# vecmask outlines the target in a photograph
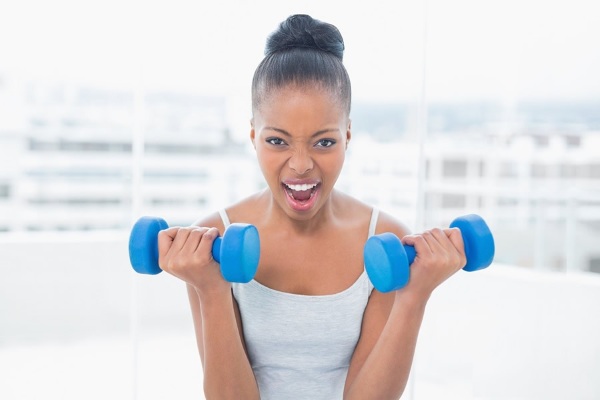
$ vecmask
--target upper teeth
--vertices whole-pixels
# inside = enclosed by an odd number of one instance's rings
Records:
[[[311,189],[312,189],[318,185],[315,183],[313,184],[300,184],[294,185],[286,184],[286,186],[292,190],[297,191],[305,191]]]

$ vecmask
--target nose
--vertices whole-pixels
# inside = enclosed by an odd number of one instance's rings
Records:
[[[307,173],[313,169],[313,161],[309,154],[303,151],[296,151],[290,158],[288,163],[290,168],[299,175],[303,175]]]

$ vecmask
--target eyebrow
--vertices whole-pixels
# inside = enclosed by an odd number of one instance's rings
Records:
[[[339,129],[335,129],[331,128],[333,129],[324,129],[316,132],[310,137],[313,138],[323,134],[331,132],[339,132]],[[270,127],[268,126],[263,129],[268,130],[272,130],[280,133],[288,137],[289,137],[293,136],[288,132],[282,129],[274,127]]]

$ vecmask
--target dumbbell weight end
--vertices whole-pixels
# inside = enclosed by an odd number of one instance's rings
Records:
[[[386,232],[369,238],[365,244],[363,253],[364,259],[365,269],[370,280],[376,289],[383,293],[390,292],[402,288],[408,283],[409,277],[409,264],[406,248],[410,246],[403,246],[399,238],[392,233]],[[412,252],[414,260],[414,248]]]
[[[467,262],[463,270],[471,272],[486,268],[492,263],[495,253],[495,244],[493,236],[490,229],[482,217],[475,214],[471,214],[459,217],[452,221],[450,228],[456,227],[460,229],[462,235]]]
[[[154,275],[162,272],[158,264],[158,234],[160,231],[168,228],[166,221],[160,218],[144,216],[140,218],[134,225],[130,234],[129,243],[129,252],[130,262],[133,268],[137,273]]]

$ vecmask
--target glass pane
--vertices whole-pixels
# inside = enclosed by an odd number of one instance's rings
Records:
[[[117,2],[83,3],[60,1],[49,3],[25,1],[2,5],[0,13],[0,190],[0,272],[3,277],[0,282],[0,399],[34,399],[38,398],[87,399],[127,398],[132,392],[133,372],[130,319],[131,277],[127,260],[125,228],[131,223],[131,127],[133,115],[131,80],[132,63],[130,26],[131,10]]]
[[[598,345],[594,339],[581,331],[598,333],[599,326],[590,320],[600,299],[590,294],[598,288],[597,263],[600,238],[600,182],[593,172],[600,159],[599,135],[600,85],[600,52],[595,44],[599,35],[597,5],[590,1],[451,1],[428,0],[426,97],[428,105],[427,134],[423,144],[426,169],[424,227],[447,226],[457,215],[479,213],[491,227],[496,245],[495,263],[485,271],[471,273],[459,272],[439,289],[438,300],[431,299],[421,337],[414,375],[416,398],[463,398],[535,398],[588,397],[600,394],[598,384],[578,385],[573,382],[594,380],[589,368],[597,368]]]

